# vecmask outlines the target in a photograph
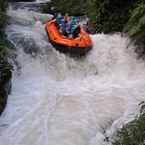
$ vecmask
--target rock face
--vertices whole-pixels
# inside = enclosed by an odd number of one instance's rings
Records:
[[[0,62],[0,116],[3,111],[6,105],[7,101],[8,94],[10,93],[11,89],[11,82],[12,72],[11,72],[9,64],[5,62]]]

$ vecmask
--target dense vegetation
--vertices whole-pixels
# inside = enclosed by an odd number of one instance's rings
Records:
[[[143,143],[145,139],[145,110],[141,110],[143,111],[137,116],[136,117],[135,119],[124,126],[123,127],[122,129],[117,132],[117,136],[114,138],[116,138],[113,143],[113,145],[143,145]]]
[[[126,24],[129,18],[129,14],[128,16],[129,11],[133,6],[133,5],[136,0],[124,0],[120,1],[112,0],[97,0],[97,8],[96,6],[97,11],[96,20],[97,32],[104,32],[106,33],[119,31],[121,32]]]
[[[5,28],[7,20],[6,11],[7,5],[7,1],[4,0],[0,0],[0,113],[2,112],[6,104],[8,94],[10,87],[11,83],[10,85],[11,73],[11,64],[10,66],[7,60],[8,52],[8,41],[6,40],[6,36],[4,32],[5,32]]]
[[[129,33],[130,36],[134,36],[142,33],[144,35],[143,33],[145,32],[145,2],[144,0],[140,0],[136,3],[136,7],[131,11],[130,12],[130,18],[127,24],[127,29]]]
[[[1,0],[0,1],[0,58],[1,60],[5,60],[6,59],[7,51],[7,42],[5,34],[5,28],[7,21],[6,11],[7,5],[7,1]]]
[[[2,37],[4,33],[3,33],[6,22],[6,16],[5,11],[6,13],[7,2],[3,0],[0,0],[0,37]]]
[[[72,1],[62,0],[58,1],[56,0],[52,0],[53,5],[55,5],[58,11],[62,12],[63,13],[69,13],[71,15],[87,15],[91,17],[92,19],[93,21],[95,17],[93,16],[96,16],[96,4],[95,6],[96,0],[71,0]]]
[[[145,1],[143,0],[138,0],[135,4],[134,10],[133,8],[130,12],[130,18],[125,28],[125,33],[126,31],[129,35],[134,41],[137,46],[136,51],[137,53],[138,51],[139,56],[140,56],[145,59]]]

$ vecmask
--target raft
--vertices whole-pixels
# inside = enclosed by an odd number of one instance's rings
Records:
[[[58,25],[57,25],[55,20],[50,20],[52,21],[47,22],[45,27],[46,33],[47,31],[48,38],[51,43],[55,48],[55,49],[61,51],[59,52],[68,53],[71,55],[76,56],[80,55],[78,56],[85,55],[92,47],[92,41],[88,33],[83,30],[83,28],[80,28],[80,32],[78,37],[74,38],[69,38],[61,34],[59,31]]]

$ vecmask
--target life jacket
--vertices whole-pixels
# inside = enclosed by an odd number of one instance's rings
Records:
[[[71,18],[70,17],[65,15],[64,18],[65,21],[67,22],[71,21]]]
[[[70,21],[66,23],[66,31],[69,35],[71,33],[72,23],[72,21]]]
[[[59,23],[60,29],[64,32],[66,32],[66,23],[64,19],[61,19],[60,24]]]
[[[72,18],[71,29],[71,33],[75,32],[74,31],[78,26],[78,18],[74,16]]]
[[[62,17],[64,16],[60,16],[56,17],[56,22],[60,25],[62,22],[64,18]]]
[[[73,34],[76,29],[77,29],[78,25],[73,25],[71,28],[71,34]]]

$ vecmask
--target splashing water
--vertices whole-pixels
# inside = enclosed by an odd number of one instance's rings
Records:
[[[138,110],[138,103],[144,100],[145,96],[145,82],[143,81],[145,77],[145,65],[142,60],[137,60],[136,55],[133,51],[134,46],[130,45],[127,49],[129,43],[129,39],[118,34],[110,35],[98,34],[91,36],[93,41],[94,46],[92,50],[88,53],[86,57],[81,59],[74,59],[60,53],[54,49],[48,41],[47,36],[44,30],[44,26],[41,22],[31,23],[33,18],[29,15],[30,13],[25,9],[23,10],[11,10],[11,23],[7,28],[8,37],[15,45],[17,49],[17,59],[20,67],[14,71],[12,92],[8,99],[8,103],[6,108],[0,119],[0,145],[108,145],[109,143],[105,141],[105,137],[112,134],[125,123],[131,119]],[[39,16],[42,18],[46,14]]]

